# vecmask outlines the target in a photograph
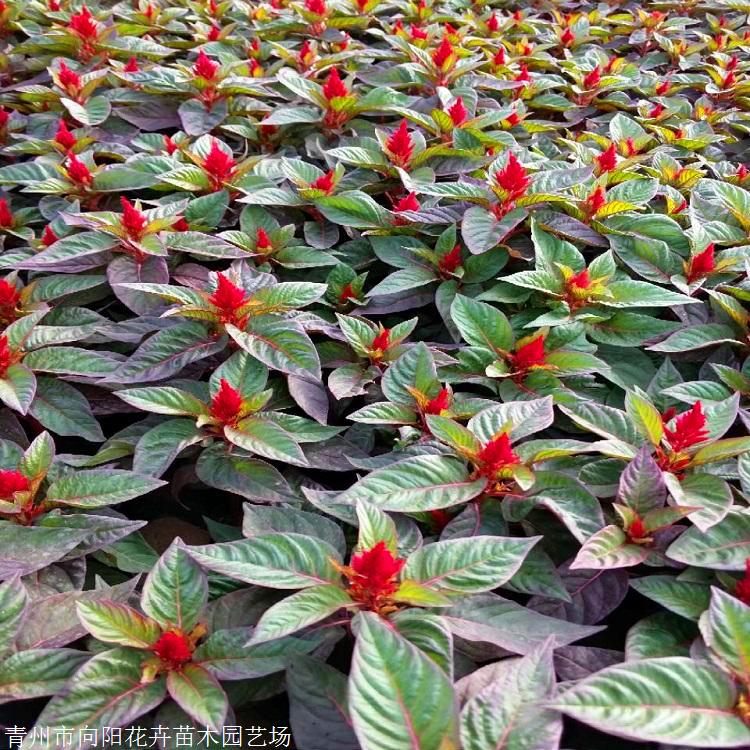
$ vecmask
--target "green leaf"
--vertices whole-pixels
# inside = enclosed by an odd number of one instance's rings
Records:
[[[48,502],[79,508],[97,508],[123,502],[148,493],[165,484],[162,480],[137,474],[126,470],[104,469],[78,471],[62,477],[51,484],[47,491],[46,498]]]
[[[220,684],[212,674],[198,664],[188,663],[179,670],[171,670],[167,676],[167,689],[171,698],[192,718],[200,725],[205,726],[216,732],[221,732],[228,708],[228,699]]]
[[[86,397],[74,387],[63,380],[46,377],[38,377],[35,397],[28,412],[46,428],[59,435],[78,437],[91,442],[100,443],[104,441],[105,437]]]
[[[595,535],[585,542],[571,565],[571,569],[608,569],[633,566],[641,563],[651,554],[647,547],[631,543],[624,531],[617,526],[609,525],[598,531]]]
[[[681,580],[669,575],[652,575],[636,579],[631,581],[631,586],[641,594],[656,602],[666,609],[688,619],[697,621],[700,616],[709,606],[710,592],[707,585],[694,582]]]
[[[501,312],[491,305],[457,294],[451,306],[451,317],[465,341],[471,345],[481,347],[496,353],[506,352],[512,349],[514,340],[513,334],[508,320]]]
[[[339,495],[336,501],[353,504],[360,500],[365,500],[382,509],[406,512],[416,512],[448,507],[462,503],[480,494],[486,486],[485,479],[471,480],[464,464],[450,457],[435,455],[409,458],[372,472]]]
[[[304,466],[307,462],[300,447],[290,434],[276,424],[266,420],[252,417],[248,417],[240,422],[236,429],[231,427],[225,427],[224,434],[230,442],[251,453],[275,460]]]
[[[0,672],[0,704],[11,701],[32,699],[64,692],[69,680],[83,663],[89,658],[89,654],[77,650],[61,649],[35,649],[18,652],[3,660]]]
[[[457,745],[457,708],[451,683],[444,671],[419,649],[386,625],[378,616],[371,613],[360,613],[358,620],[359,628],[353,657],[349,687],[349,708],[356,736],[363,750],[439,750]]]
[[[10,409],[24,415],[28,412],[36,392],[36,379],[33,372],[22,364],[13,364],[5,371],[4,376],[0,378],[0,400]]]
[[[186,552],[178,538],[161,556],[146,578],[142,592],[141,605],[144,612],[165,628],[176,627],[188,633],[197,624],[202,615],[208,599],[208,588],[206,578],[199,566]]]
[[[78,602],[77,610],[79,619],[89,633],[99,640],[108,643],[142,649],[148,649],[155,644],[161,634],[159,623],[149,617],[145,617],[125,604],[105,601]]]
[[[310,587],[294,593],[267,609],[256,626],[250,645],[261,643],[292,634],[333,614],[341,608],[356,606],[341,585],[325,584]]]
[[[26,590],[19,578],[13,578],[0,584],[0,659],[12,652],[19,626],[22,621],[28,598]]]
[[[160,414],[183,416],[195,416],[208,414],[208,409],[205,403],[186,391],[171,386],[159,386],[122,390],[117,392],[117,396],[132,406],[143,410]]]
[[[738,599],[715,587],[712,587],[710,609],[701,617],[700,628],[708,648],[746,684],[750,678],[750,608]]]
[[[736,699],[736,692],[729,678],[716,667],[686,658],[670,657],[623,664],[604,669],[579,682],[556,699],[551,705],[577,720],[601,730],[634,740],[651,741],[700,748],[740,748],[750,743],[750,730],[733,712]]]
[[[724,519],[704,532],[696,527],[690,528],[678,537],[669,547],[666,552],[667,556],[675,561],[698,567],[714,568],[720,570],[740,571],[745,569],[745,561],[750,555],[750,514],[744,509],[735,508],[729,511]]]
[[[321,584],[340,582],[340,574],[330,561],[341,561],[338,552],[323,540],[291,533],[282,534],[272,533],[241,541],[186,548],[187,552],[203,567],[247,583],[282,589],[304,588]]]
[[[465,538],[443,541],[424,546],[411,555],[403,571],[403,578],[414,580],[428,587],[447,593],[478,593],[491,590],[501,585],[514,575],[533,546],[539,541],[540,536],[527,539],[486,536],[474,536]]]
[[[315,200],[315,205],[328,220],[338,225],[366,229],[386,227],[390,225],[389,213],[365,193],[354,191],[340,195],[323,197]]]
[[[658,445],[662,438],[664,430],[663,424],[660,413],[652,403],[645,397],[633,391],[626,392],[625,405],[626,411],[640,432],[654,445]]]

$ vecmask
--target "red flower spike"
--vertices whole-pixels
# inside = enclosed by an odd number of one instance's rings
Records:
[[[121,219],[121,225],[129,238],[135,240],[140,240],[149,221],[144,214],[133,206],[125,197],[121,197],[120,201],[123,212]]]
[[[180,631],[168,631],[163,633],[156,643],[152,646],[152,650],[157,657],[166,665],[168,669],[178,669],[192,659],[193,652],[193,648],[188,638]]]
[[[514,127],[521,123],[521,119],[518,114],[514,111],[509,114],[505,121],[509,127]]]
[[[357,299],[357,296],[352,287],[352,283],[347,283],[344,287],[339,295],[338,300],[340,304],[343,304],[350,300]]]
[[[588,289],[591,285],[588,268],[584,268],[583,270],[571,277],[568,281],[568,286],[577,288],[578,289]]]
[[[715,248],[714,243],[710,243],[703,251],[696,255],[691,256],[688,267],[687,276],[688,283],[692,283],[697,280],[706,276],[715,270]]]
[[[573,32],[570,27],[566,27],[560,37],[560,41],[564,47],[568,47],[574,43],[576,38]]]
[[[454,49],[448,38],[444,36],[438,48],[431,53],[431,58],[436,67],[442,70],[451,60],[454,55]]]
[[[669,91],[671,87],[671,82],[669,78],[668,78],[656,85],[655,91],[656,95],[662,96],[666,95]]]
[[[44,231],[42,235],[41,242],[45,247],[48,247],[55,243],[59,238],[55,233],[51,227],[51,225],[46,225]]]
[[[330,194],[333,190],[335,186],[334,183],[334,172],[332,170],[309,184],[309,188],[321,190],[326,192],[326,194]]]
[[[256,234],[256,249],[259,251],[267,251],[273,249],[273,245],[267,233],[263,227],[258,227]]]
[[[444,411],[448,409],[452,400],[450,391],[446,388],[441,388],[441,389],[437,396],[430,400],[424,408],[424,414],[439,415]]]
[[[131,73],[136,73],[140,71],[137,58],[135,56],[131,56],[127,63],[123,68],[124,72]]]
[[[421,207],[414,192],[410,192],[406,197],[402,198],[394,204],[393,209],[394,212],[412,211],[418,211]]]
[[[513,201],[523,196],[529,186],[531,181],[526,170],[511,152],[505,167],[499,170],[495,174],[495,178],[498,184],[507,194],[506,201]]]
[[[709,436],[706,426],[706,417],[702,410],[702,401],[696,401],[692,408],[676,417],[674,431],[665,427],[664,434],[672,450],[676,452],[682,451],[706,440]]]
[[[504,433],[488,441],[482,448],[477,457],[482,466],[483,473],[493,474],[500,469],[512,465],[520,464],[520,460],[512,449],[508,435]]]
[[[449,37],[457,35],[458,31],[450,23],[446,23],[443,25],[444,35]]]
[[[7,324],[17,319],[17,313],[20,303],[20,293],[16,286],[4,279],[0,279],[0,321]]]
[[[582,83],[584,89],[589,90],[596,89],[600,85],[601,79],[601,71],[598,65],[595,68],[584,76]]]
[[[190,229],[189,224],[184,217],[180,217],[171,227],[172,231],[189,231]]]
[[[732,55],[726,66],[726,71],[733,71],[737,69],[739,62],[737,55]]]
[[[410,36],[412,40],[426,40],[428,37],[428,33],[420,29],[412,23],[410,29]]]
[[[171,138],[170,136],[166,135],[164,137],[164,147],[168,154],[171,155],[178,151],[179,147]]]
[[[4,130],[7,126],[11,113],[0,106],[0,130]]]
[[[625,148],[627,156],[630,157],[637,155],[639,153],[639,149],[635,145],[634,141],[632,137],[627,137],[625,144]]]
[[[350,566],[351,571],[348,575],[350,585],[349,592],[352,598],[375,611],[384,604],[383,600],[394,594],[398,587],[397,577],[406,561],[393,556],[382,540],[370,548],[352,556]]]
[[[545,336],[541,334],[530,341],[517,348],[515,352],[511,355],[511,361],[514,368],[519,371],[524,372],[534,367],[538,367],[545,364]]]
[[[390,329],[385,328],[376,334],[370,346],[370,351],[384,353],[390,346]]]
[[[328,11],[327,6],[325,0],[305,0],[305,9],[310,13],[320,16],[325,16]]]
[[[217,288],[208,298],[208,302],[216,307],[220,310],[223,322],[235,323],[237,319],[236,312],[246,301],[246,295],[243,289],[237,286],[227,277],[222,273],[217,273]]]
[[[28,491],[30,488],[30,483],[27,477],[15,470],[0,470],[0,499],[7,500],[12,500],[15,493]]]
[[[14,356],[9,346],[7,336],[0,336],[0,377],[4,377],[8,369],[13,362]]]
[[[687,207],[687,201],[683,199],[681,203],[673,209],[670,213],[674,215],[674,214],[678,214],[685,210]]]
[[[329,73],[328,77],[322,88],[323,94],[327,101],[330,101],[335,98],[339,98],[348,96],[350,92],[342,81],[338,71],[336,68],[332,68]]]
[[[0,198],[0,227],[9,228],[13,226],[14,220],[13,214],[8,205],[7,198]]]
[[[462,263],[461,250],[460,244],[457,244],[439,260],[438,265],[439,270],[443,273],[453,273],[456,269],[460,267]]]
[[[655,103],[648,113],[648,118],[657,118],[661,116],[665,109],[664,105],[660,103]]]
[[[497,66],[502,66],[506,64],[506,51],[504,47],[500,47],[497,53],[493,57],[493,64]]]
[[[737,179],[741,182],[745,180],[748,175],[748,169],[744,164],[740,164],[738,168],[736,174]]]
[[[211,183],[214,190],[220,190],[225,182],[229,181],[235,175],[236,169],[236,162],[233,157],[224,152],[219,146],[217,141],[213,139],[211,148],[203,163],[203,167],[210,177]]]
[[[463,102],[462,97],[457,97],[453,105],[448,108],[447,112],[450,117],[454,127],[458,127],[464,123],[468,119],[468,114]]]
[[[600,173],[607,173],[615,170],[617,165],[616,150],[615,145],[611,144],[606,150],[599,155],[595,157],[595,159],[597,166],[597,171]]]
[[[220,27],[213,23],[207,35],[207,40],[212,42],[219,40],[222,31]]]
[[[202,49],[198,55],[196,62],[193,67],[192,70],[195,76],[202,78],[208,81],[213,81],[219,69],[220,65],[208,57]]]
[[[98,35],[98,24],[86,6],[87,5],[83,5],[80,12],[71,16],[70,21],[68,25],[68,29],[84,40],[90,40],[95,39]]]
[[[494,11],[490,16],[487,21],[487,27],[490,32],[494,33],[498,31],[500,27],[499,21]]]
[[[79,160],[75,154],[70,153],[68,157],[66,167],[69,178],[75,183],[80,185],[87,186],[91,185],[93,178],[86,164]]]
[[[640,517],[637,516],[629,525],[626,532],[630,541],[636,541],[645,539],[648,535],[646,531],[644,523]]]
[[[750,606],[750,557],[746,561],[746,568],[744,577],[737,582],[734,593],[735,597],[737,598],[745,604]]]
[[[413,152],[414,146],[411,135],[408,130],[406,119],[404,119],[397,130],[387,139],[386,146],[395,164],[402,167],[407,166],[411,159]]]
[[[81,80],[78,74],[68,68],[64,61],[61,61],[58,73],[58,75],[61,85],[65,88],[71,90],[79,90],[81,86]]]
[[[55,12],[60,11],[61,7],[59,0],[48,0],[48,2],[47,6],[50,11]]]
[[[676,416],[676,407],[670,407],[661,414],[661,419],[662,423],[666,424],[667,423]]]
[[[529,73],[528,66],[524,63],[519,64],[519,73],[515,76],[514,80],[517,82],[530,82],[531,78]]]
[[[431,518],[432,525],[435,531],[440,532],[449,524],[453,517],[448,511],[441,509],[428,511]]]
[[[309,40],[305,40],[300,49],[297,56],[297,60],[300,65],[304,67],[309,67],[315,59],[316,54]]]
[[[721,85],[721,89],[726,90],[732,88],[736,83],[736,76],[734,72],[730,71],[723,79]]]
[[[585,211],[591,216],[596,215],[606,204],[605,189],[600,185],[586,198],[585,205]]]
[[[62,146],[65,150],[69,150],[75,146],[77,142],[76,138],[69,130],[64,120],[60,120],[57,131],[54,138],[55,142]]]
[[[227,380],[222,378],[219,389],[213,397],[210,406],[210,415],[225,425],[232,425],[237,422],[243,403],[241,395],[236,389],[231,386]]]

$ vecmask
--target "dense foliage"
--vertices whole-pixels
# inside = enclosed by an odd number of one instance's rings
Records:
[[[732,748],[750,747],[750,243],[750,172],[743,162],[750,130],[750,6],[742,0],[595,4],[544,0],[529,6],[469,0],[139,0],[82,4],[65,0],[0,0],[0,236],[0,698],[3,726],[24,724],[23,750],[46,747],[43,728],[69,728],[68,748],[91,748],[104,727],[193,727],[288,726],[300,750],[590,750],[595,747]]]

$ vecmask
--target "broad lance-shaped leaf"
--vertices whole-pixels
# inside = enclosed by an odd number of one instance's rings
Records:
[[[179,670],[171,670],[167,676],[167,687],[170,697],[189,715],[200,725],[209,727],[216,732],[220,732],[228,709],[228,699],[220,684],[213,675],[200,665],[191,663],[185,665]]]
[[[736,598],[713,586],[711,593],[711,603],[708,611],[703,614],[700,621],[700,629],[708,648],[746,684],[750,681],[750,607]]]
[[[4,583],[0,583],[0,659],[12,652],[19,626],[23,618],[28,599],[27,592],[19,577],[14,577]]]
[[[358,746],[348,709],[348,687],[346,677],[331,666],[311,657],[296,657],[286,672],[286,682],[290,705],[290,722],[295,741],[299,747],[308,750],[352,750]]]
[[[722,520],[703,533],[698,527],[690,528],[678,537],[666,551],[667,556],[673,560],[693,566],[711,568],[720,570],[739,571],[745,569],[745,561],[750,555],[750,514],[747,509],[732,508]]]
[[[635,740],[650,741],[700,748],[741,748],[750,745],[750,730],[734,712],[738,695],[731,679],[719,669],[707,663],[680,657],[668,657],[627,663],[604,669],[581,681],[551,702],[550,706],[600,730]]]
[[[160,704],[166,695],[165,677],[159,677],[152,682],[141,682],[142,670],[142,653],[131,649],[117,648],[96,655],[80,668],[69,682],[66,690],[52,698],[37,719],[37,727],[64,727],[72,732],[72,742],[68,747],[74,750],[86,750],[94,745],[91,733],[78,733],[81,728],[96,729],[125,726]],[[48,746],[41,736],[30,732],[23,741],[22,750],[40,750]],[[54,736],[51,730],[50,738]]]
[[[630,567],[641,563],[648,558],[650,551],[648,547],[631,543],[625,532],[617,526],[609,525],[599,531],[582,546],[570,567],[574,569],[606,569],[626,567]]]
[[[435,455],[409,458],[387,467],[375,470],[338,496],[337,502],[353,503],[363,499],[382,509],[405,512],[416,512],[443,508],[459,504],[478,496],[487,485],[484,479],[471,480],[466,466],[452,457]]]
[[[143,587],[141,605],[144,612],[165,628],[177,627],[188,633],[198,622],[208,601],[208,586],[205,574],[197,563],[189,556],[181,545],[181,541],[178,537],[163,554],[148,575]]]
[[[141,614],[127,605],[104,601],[81,602],[77,606],[78,618],[89,633],[99,640],[106,643],[143,649],[147,649],[157,642],[161,633],[161,629],[156,621]]]
[[[17,575],[23,576],[43,568],[60,559],[88,537],[87,531],[79,530],[43,528],[5,523],[0,525],[0,579],[10,578]]]
[[[50,695],[55,695],[64,691],[69,680],[76,671],[89,657],[88,653],[72,649],[33,649],[15,653],[0,663],[0,704],[17,700],[25,700]]]
[[[503,584],[520,568],[526,555],[542,537],[535,537],[527,539],[486,536],[476,536],[468,538],[449,540],[423,546],[410,556],[402,574],[403,579],[412,579],[429,588],[433,588],[448,594],[469,593],[479,593],[491,590]]]
[[[365,612],[358,616],[358,629],[349,682],[349,709],[357,738],[363,750],[436,750],[457,745],[457,709],[452,685],[445,672],[415,646],[401,636],[373,613]]]
[[[97,508],[123,502],[148,493],[165,484],[164,481],[125,470],[94,470],[78,471],[62,477],[51,484],[47,491],[46,501],[79,508]]]
[[[187,553],[205,568],[244,582],[275,588],[286,589],[304,588],[320,584],[340,582],[341,576],[332,563],[341,559],[336,549],[322,540],[293,533],[279,534],[272,533],[257,536],[241,541],[186,548]]]
[[[551,642],[547,641],[521,659],[500,662],[508,668],[500,670],[500,674],[466,704],[461,714],[461,739],[464,750],[557,750],[562,732],[562,719],[556,712],[542,707],[541,703],[552,695],[555,683],[555,674],[553,666]]]

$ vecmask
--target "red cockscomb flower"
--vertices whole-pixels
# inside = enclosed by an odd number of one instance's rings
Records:
[[[410,192],[408,195],[402,198],[394,204],[393,209],[394,212],[414,211],[418,211],[421,207],[414,192]]]
[[[335,98],[339,98],[348,96],[350,92],[341,79],[338,71],[336,68],[332,68],[329,73],[328,77],[322,88],[323,94],[327,101],[330,101]]]
[[[168,631],[163,633],[156,643],[152,646],[152,650],[157,657],[170,669],[178,669],[192,659],[193,649],[189,639],[180,631]]]
[[[306,39],[303,43],[297,55],[297,62],[303,67],[309,67],[314,62],[316,55],[315,50],[314,50],[310,41]]]
[[[721,83],[721,89],[726,90],[732,88],[736,83],[736,76],[733,71],[729,71],[723,79]]]
[[[674,431],[664,427],[664,435],[672,450],[676,452],[682,451],[704,441],[710,436],[706,428],[706,417],[702,410],[702,401],[697,401],[690,409],[676,417]]]
[[[172,140],[170,136],[166,135],[164,137],[164,147],[168,154],[171,155],[175,153],[175,152],[179,150],[179,146]]]
[[[217,273],[217,288],[208,298],[208,302],[218,308],[221,314],[221,318],[222,322],[235,324],[238,321],[237,316],[237,312],[245,303],[247,298],[244,290],[237,286],[227,277],[222,273]]]
[[[453,248],[440,258],[438,262],[438,268],[443,273],[452,273],[461,266],[462,258],[461,248],[460,244],[456,244]]]
[[[48,0],[47,6],[50,11],[55,12],[60,11],[61,7],[59,0]]]
[[[273,249],[273,245],[267,233],[263,227],[259,227],[256,232],[256,250],[261,251],[268,251]]]
[[[140,240],[148,223],[146,216],[124,197],[120,197],[120,201],[123,212],[121,219],[121,226],[129,238],[135,240]]]
[[[655,91],[656,95],[661,96],[666,95],[669,91],[671,87],[671,81],[668,77],[662,81],[655,87]]]
[[[515,352],[510,355],[511,364],[516,371],[525,372],[532,368],[545,365],[545,336],[541,334],[517,348]]]
[[[560,41],[564,47],[568,47],[574,43],[576,38],[573,32],[570,27],[566,27],[562,33],[560,37]]]
[[[75,72],[68,68],[65,62],[61,60],[58,72],[58,77],[62,87],[66,89],[69,92],[79,92],[82,84],[80,76]]]
[[[505,123],[510,127],[514,127],[518,125],[521,121],[521,117],[514,111],[509,114],[507,118],[505,118]]]
[[[232,425],[236,423],[240,414],[243,405],[243,401],[240,392],[232,387],[227,380],[222,378],[220,382],[220,387],[211,400],[210,409],[211,416],[225,425]]]
[[[524,63],[519,64],[519,73],[514,77],[514,81],[519,82],[530,82],[531,78],[529,73],[528,66]]]
[[[516,157],[511,152],[505,167],[499,170],[495,174],[495,178],[498,184],[507,194],[505,201],[513,201],[524,195],[531,181],[526,170]]]
[[[334,172],[332,170],[318,178],[309,184],[309,188],[321,190],[329,194],[334,190]]]
[[[655,103],[649,111],[648,116],[650,118],[657,118],[661,116],[665,109],[664,105],[660,103]]]
[[[385,600],[396,592],[398,585],[397,577],[407,561],[395,557],[386,546],[384,541],[380,541],[371,548],[352,556],[349,569],[343,569],[349,580],[349,593],[351,597],[369,609],[377,611],[385,604]]]
[[[0,130],[6,130],[10,117],[11,113],[0,106]]]
[[[412,23],[410,26],[409,34],[412,40],[416,41],[421,39],[421,41],[426,40],[429,36],[427,32],[421,29]]]
[[[4,279],[0,279],[0,322],[7,324],[17,319],[20,302],[20,293],[16,286]]]
[[[14,470],[0,470],[0,499],[7,500],[13,500],[13,495],[17,492],[24,492],[30,490],[30,484],[29,479],[18,471]]]
[[[444,36],[438,48],[431,53],[431,58],[436,67],[442,70],[452,62],[455,58],[455,52],[453,47],[448,38]]]
[[[414,146],[411,135],[408,129],[406,120],[404,119],[397,130],[386,140],[386,147],[390,154],[392,160],[397,166],[404,167],[408,165],[412,157]]]
[[[596,88],[600,85],[601,79],[601,71],[598,65],[593,70],[586,74],[583,79],[582,83],[584,90],[591,90]]]
[[[71,16],[70,21],[67,28],[82,39],[88,40],[95,39],[98,35],[98,24],[86,6],[87,5],[83,5],[80,12]]]
[[[591,280],[589,276],[589,272],[587,268],[584,269],[568,279],[567,284],[571,288],[583,290],[588,289],[591,285]]]
[[[196,61],[192,69],[195,76],[202,78],[208,81],[213,81],[219,69],[220,64],[210,59],[203,50],[200,50]]]
[[[491,475],[508,466],[519,464],[520,460],[512,449],[507,433],[502,434],[493,438],[482,447],[477,457],[480,464],[482,473],[486,475]]]
[[[734,593],[735,597],[737,598],[745,604],[750,606],[750,558],[746,558],[746,570],[743,578],[737,581]]]
[[[74,154],[70,153],[67,160],[66,169],[69,177],[74,183],[85,186],[90,186],[94,178],[87,166]]]
[[[715,270],[715,248],[714,243],[710,243],[702,252],[692,256],[689,261],[686,275],[688,283],[692,283],[708,275]]]
[[[58,128],[54,137],[55,142],[62,146],[65,150],[69,150],[75,146],[77,142],[76,138],[69,130],[64,120],[60,119]]]
[[[325,0],[305,0],[305,9],[310,13],[320,16],[325,16],[328,11],[327,6]]]
[[[736,175],[738,181],[742,182],[747,178],[748,174],[748,170],[745,164],[740,164],[737,170]]]
[[[203,162],[203,168],[208,174],[213,190],[219,190],[223,187],[223,183],[229,181],[236,174],[236,162],[234,158],[221,149],[217,141],[213,140],[212,145],[208,153]]]
[[[617,165],[617,158],[615,144],[610,144],[610,146],[603,152],[595,158],[598,173],[607,173],[615,170]]]
[[[505,48],[501,46],[494,56],[492,61],[495,66],[502,66],[506,64],[506,52]]]
[[[217,41],[220,37],[222,29],[216,24],[212,24],[207,34],[207,40],[212,42]]]
[[[171,227],[172,231],[184,232],[190,230],[190,225],[184,217],[180,217],[178,220],[173,223]]]
[[[55,243],[59,238],[55,233],[50,224],[46,225],[41,238],[41,243],[46,247],[48,247]]]
[[[449,408],[452,399],[450,391],[446,388],[441,388],[440,392],[432,399],[428,401],[424,408],[424,414],[439,415],[444,411]]]
[[[467,120],[468,114],[463,102],[462,97],[457,97],[455,102],[448,108],[447,112],[450,117],[454,127],[458,127]]]
[[[15,358],[13,352],[10,348],[8,341],[7,336],[3,335],[0,338],[0,377],[3,377],[6,373],[9,367],[12,365]]]
[[[354,290],[351,283],[347,283],[343,288],[339,295],[338,300],[339,304],[343,304],[351,300],[357,299],[357,295]]]
[[[6,198],[0,198],[0,227],[7,228],[11,228],[14,223],[14,219],[13,214],[9,206]]]
[[[645,541],[648,537],[643,520],[637,515],[627,528],[626,533],[630,542],[634,542]]]
[[[490,32],[494,33],[498,31],[500,27],[499,21],[495,13],[493,11],[487,21],[487,27]]]
[[[584,209],[589,216],[594,216],[607,204],[604,187],[600,185],[595,188],[595,189],[586,199]]]
[[[376,334],[370,346],[370,350],[375,353],[380,353],[380,357],[389,348],[390,344],[390,334],[391,332],[389,328],[384,328]]]
[[[131,56],[126,64],[123,68],[124,72],[131,73],[136,73],[140,71],[140,70],[137,58],[135,56]]]

